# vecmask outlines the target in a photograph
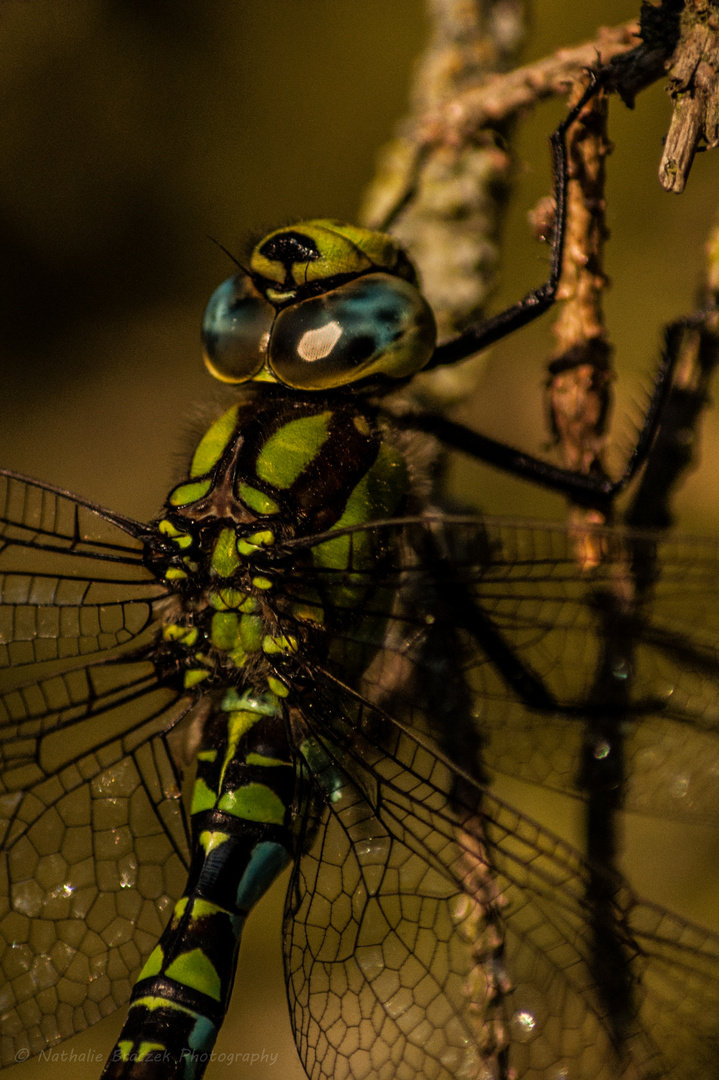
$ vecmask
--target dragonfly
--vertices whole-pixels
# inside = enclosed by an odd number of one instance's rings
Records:
[[[319,218],[269,233],[209,301],[202,328],[206,365],[238,395],[205,432],[158,518],[146,525],[18,473],[0,471],[0,744],[2,748],[2,1053],[5,1064],[56,1043],[130,1001],[124,1028],[104,1067],[104,1078],[202,1077],[227,1008],[244,922],[274,880],[289,867],[283,937],[290,1014],[300,1059],[309,1077],[673,1078],[715,1075],[719,1032],[719,938],[636,896],[609,866],[583,856],[492,793],[488,765],[576,789],[584,718],[620,718],[623,751],[643,779],[653,771],[647,752],[681,755],[696,728],[712,743],[717,705],[717,545],[634,530],[592,530],[590,540],[599,557],[580,563],[572,530],[445,511],[433,483],[440,442],[577,499],[609,506],[647,460],[678,351],[671,334],[645,420],[623,475],[614,481],[557,468],[438,416],[409,411],[391,395],[421,370],[457,363],[537,317],[554,303],[563,246],[567,131],[582,101],[552,137],[558,219],[549,281],[500,314],[440,346],[411,262],[390,236]],[[712,813],[712,756],[707,753],[705,811]],[[616,746],[605,739],[595,759],[614,763],[620,731]]]

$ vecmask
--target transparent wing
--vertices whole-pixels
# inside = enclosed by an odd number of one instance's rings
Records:
[[[612,677],[597,681],[609,641],[624,637],[624,659],[615,676],[627,685],[622,733],[627,764],[626,808],[668,816],[719,817],[719,612],[719,548],[716,541],[608,533],[598,538],[606,553],[598,566],[581,571],[577,558],[577,537],[566,530],[517,530],[500,526],[490,530],[503,557],[472,588],[472,595],[515,655],[540,675],[552,698],[565,709],[564,715],[523,708],[494,670],[484,665],[476,670],[477,701],[481,701],[481,721],[487,736],[486,759],[492,767],[566,790],[576,789],[584,730],[582,712],[590,704],[595,714],[613,709]]]
[[[3,972],[1,1049],[3,1063],[14,1063],[17,1049],[39,1050],[88,1026],[126,1001],[142,961],[156,943],[174,899],[181,894],[188,854],[178,781],[163,735],[190,706],[176,691],[159,685],[150,654],[153,641],[152,603],[165,592],[142,563],[142,528],[47,486],[2,472],[0,479],[0,832],[2,851],[0,894],[6,898],[0,920],[0,968]]]
[[[625,1029],[620,1051],[607,1009],[595,990],[587,867],[575,851],[454,770],[429,745],[376,710],[326,687],[293,708],[306,791],[303,846],[288,892],[285,932],[285,959],[295,1034],[301,1058],[312,1080],[361,1076],[450,1077],[500,1075],[500,1064],[514,1076],[532,1080],[549,1077],[689,1079],[715,1069],[719,1032],[719,940],[624,891],[614,899],[612,912],[634,989],[634,1012]],[[409,714],[416,728],[426,727],[426,717]]]
[[[17,681],[26,683],[29,665],[44,663],[51,672],[53,660],[61,671],[72,657],[104,654],[136,637],[151,621],[151,602],[165,591],[143,564],[143,527],[102,510],[57,489],[0,470],[0,667],[25,669]]]
[[[436,642],[452,638],[472,641],[469,650],[457,640],[474,703],[473,731],[453,747],[445,733],[440,745],[466,768],[481,739],[487,767],[577,794],[587,716],[622,714],[620,736],[627,765],[625,807],[661,815],[715,819],[719,816],[719,547],[714,540],[673,540],[654,534],[598,530],[582,536],[566,528],[469,517],[429,516],[377,528],[388,550],[383,568],[364,575],[359,556],[349,576],[356,586],[367,584],[368,607],[385,585],[399,593],[385,624],[380,619],[343,631],[348,647],[374,644],[380,651],[364,682],[371,699],[391,709],[402,696],[421,708],[441,684],[444,695],[452,675]],[[319,589],[327,573],[308,570],[284,583],[299,595],[314,581]],[[625,642],[622,665],[602,682],[602,666],[617,638]],[[360,547],[361,530],[347,531],[348,542]],[[622,684],[621,709],[616,701],[617,682]],[[337,569],[338,582],[348,575]]]

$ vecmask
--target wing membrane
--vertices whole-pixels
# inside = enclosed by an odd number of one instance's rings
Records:
[[[285,955],[297,1043],[311,1078],[360,1075],[389,1066],[403,1076],[444,1078],[481,1073],[493,1051],[508,1050],[510,1067],[531,1080],[550,1075],[687,1078],[711,1067],[716,1055],[719,958],[719,938],[690,926],[624,891],[615,901],[613,914],[638,991],[636,1012],[618,1053],[608,1012],[595,990],[587,894],[589,869],[572,849],[498,800],[469,777],[462,777],[403,726],[400,730],[366,703],[361,708],[328,692],[297,719],[306,782],[313,787],[305,827],[305,847],[288,892]]]
[[[126,1001],[140,965],[155,945],[174,901],[182,892],[189,855],[178,778],[164,735],[192,704],[175,690],[159,684],[151,656],[154,638],[152,602],[166,592],[142,563],[144,528],[53,488],[0,472],[0,799],[1,893],[11,901],[0,919],[0,964],[5,975],[1,1048],[3,1063],[14,1063],[18,1048],[36,1053],[107,1015]]]
[[[0,519],[3,536],[8,544],[74,555],[78,558],[86,557],[142,565],[142,541],[147,535],[147,527],[114,513],[61,489],[0,468]]]
[[[719,817],[719,785],[715,782],[719,721],[719,548],[714,540],[672,540],[653,533],[592,532],[590,549],[601,552],[594,563],[582,551],[590,542],[570,529],[480,518],[430,515],[377,528],[393,552],[381,572],[363,575],[360,559],[351,571],[353,582],[366,580],[368,591],[386,585],[400,590],[387,625],[366,622],[360,633],[381,651],[368,676],[375,684],[372,699],[392,701],[392,686],[420,707],[429,689],[422,670],[432,669],[434,680],[443,680],[442,655],[431,643],[442,637],[455,638],[475,704],[474,740],[483,739],[484,760],[491,768],[576,794],[587,715],[617,711],[611,684],[603,692],[596,679],[609,641],[621,632],[631,644],[627,674],[622,731],[628,765],[625,807],[668,816]],[[313,579],[312,570],[286,582],[287,590],[306,588]],[[444,745],[466,768],[466,741],[458,751]],[[614,612],[624,595],[629,597],[621,617]],[[345,634],[350,646],[359,633],[355,628]]]
[[[144,527],[112,515],[60,491],[0,471],[0,667],[16,667],[98,653],[126,644],[147,626],[151,618],[151,601],[166,592],[142,562]]]
[[[147,741],[128,757],[113,743],[97,754],[83,755],[53,778],[1,799],[6,835],[0,873],[3,894],[10,898],[10,908],[0,920],[2,965],[6,980],[3,990],[2,1063],[13,1064],[18,1050],[29,1049],[33,1054],[90,1025],[125,1002],[142,963],[153,948],[185,881],[187,856],[177,782],[164,740],[159,736]]]

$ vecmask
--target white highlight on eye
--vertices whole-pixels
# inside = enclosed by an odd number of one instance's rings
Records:
[[[297,352],[302,359],[309,362],[325,359],[332,351],[343,332],[343,328],[337,320],[332,320],[324,326],[305,332],[298,343]]]

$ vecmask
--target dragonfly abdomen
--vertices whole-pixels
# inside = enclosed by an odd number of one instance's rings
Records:
[[[248,913],[292,858],[291,812],[294,787],[294,771],[279,702],[273,695],[239,697],[232,691],[205,724],[192,801],[193,856],[186,893],[175,906],[171,920],[144,967],[134,988],[126,1023],[103,1074],[106,1080],[145,1080],[174,1077],[190,1080],[203,1074],[228,1005],[242,930]]]

